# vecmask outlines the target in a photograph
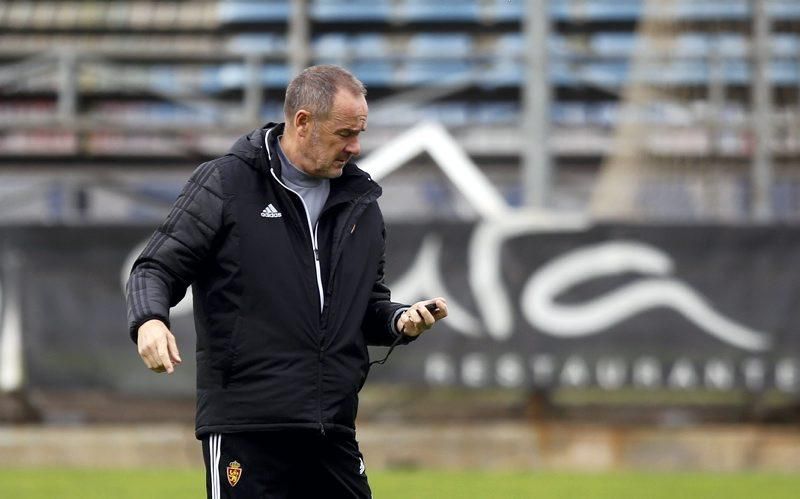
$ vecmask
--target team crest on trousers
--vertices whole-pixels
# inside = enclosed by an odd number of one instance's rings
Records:
[[[231,487],[235,487],[241,478],[243,470],[239,462],[233,461],[227,466],[227,479]]]

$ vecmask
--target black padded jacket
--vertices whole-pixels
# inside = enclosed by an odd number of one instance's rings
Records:
[[[360,389],[369,370],[368,345],[390,345],[399,339],[391,321],[403,304],[390,302],[390,291],[384,282],[384,222],[376,201],[382,190],[367,174],[348,162],[341,177],[331,180],[330,194],[316,227],[311,227],[301,198],[282,184],[276,141],[284,126],[271,123],[240,138],[227,155],[198,166],[169,213],[134,264],[127,285],[129,332],[135,342],[139,326],[154,317],[169,325],[169,308],[179,302],[192,284],[197,345],[197,397],[196,434],[298,428],[353,433]]]

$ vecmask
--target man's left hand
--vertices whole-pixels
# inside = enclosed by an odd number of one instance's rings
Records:
[[[438,297],[433,299],[417,302],[399,316],[397,323],[397,329],[406,336],[415,337],[434,326],[435,322],[445,318],[448,314],[446,301],[443,297]],[[425,306],[430,304],[435,304],[436,308],[433,312],[429,311]]]

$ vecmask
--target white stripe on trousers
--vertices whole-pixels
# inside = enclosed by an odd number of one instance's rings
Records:
[[[211,434],[209,438],[209,460],[211,483],[211,499],[221,499],[221,490],[219,466],[221,455],[221,434]]]

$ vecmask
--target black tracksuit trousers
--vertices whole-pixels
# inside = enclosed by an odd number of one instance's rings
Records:
[[[203,453],[206,470],[206,483],[208,499],[356,499],[370,499],[371,495],[362,454],[354,437],[349,435],[329,433],[325,435],[315,431],[292,430],[207,434],[202,439]]]

